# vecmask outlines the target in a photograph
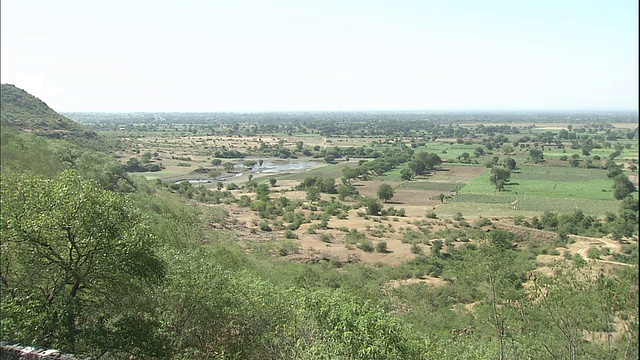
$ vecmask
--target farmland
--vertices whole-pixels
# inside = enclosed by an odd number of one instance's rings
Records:
[[[393,213],[401,208],[404,216],[388,223],[387,244],[395,244],[407,230],[426,231],[419,223],[429,223],[432,230],[451,228],[453,218],[463,216],[468,224],[483,217],[532,219],[548,212],[571,213],[577,210],[600,219],[619,210],[619,201],[614,197],[613,180],[607,176],[612,158],[637,187],[638,147],[630,134],[638,130],[629,123],[609,121],[585,123],[542,121],[538,124],[522,122],[492,123],[463,122],[459,125],[423,123],[407,115],[412,120],[399,121],[393,132],[384,121],[365,119],[342,122],[323,117],[315,123],[307,113],[299,119],[253,120],[249,118],[218,120],[219,126],[213,127],[198,119],[181,116],[180,121],[146,122],[84,119],[87,124],[120,141],[119,157],[123,160],[140,159],[147,153],[147,164],[163,164],[160,171],[143,173],[146,178],[169,182],[198,178],[204,191],[217,191],[234,183],[233,197],[254,196],[256,184],[271,182],[278,184],[270,190],[273,198],[282,196],[298,203],[308,219],[297,229],[289,232],[300,253],[306,249],[317,253],[328,252],[326,243],[310,243],[304,233],[318,230],[320,215],[328,202],[334,203],[338,199],[337,188],[342,183],[353,189],[341,202],[345,208],[340,220],[330,215],[321,226],[323,232],[339,239],[343,235],[338,229],[356,229],[366,232],[386,221],[370,214],[363,217],[363,204],[358,197],[376,199],[378,188],[385,183],[395,191],[390,202],[381,204],[384,213],[391,208]],[[438,166],[407,178],[405,174],[411,154],[432,153],[442,161]],[[330,178],[335,187],[319,193],[316,199],[296,187],[308,178]],[[508,160],[512,161],[511,177],[499,192],[490,180],[493,166],[504,166]],[[265,221],[274,223],[273,229],[284,229],[288,226],[278,217],[265,219],[251,212],[243,212],[242,224],[258,224]],[[312,166],[293,170],[263,171],[262,163],[296,164],[315,161]],[[365,250],[356,249],[343,252],[330,252],[343,260],[351,256],[370,257]],[[258,225],[248,233],[257,239],[262,236]],[[233,201],[225,205],[232,214],[237,206]],[[392,256],[381,255],[374,260],[384,262]],[[350,180],[345,177],[348,171],[359,173]]]
[[[76,170],[34,185],[27,191],[69,191],[68,181],[85,184],[77,189],[107,188],[96,201],[108,202],[113,191],[128,200],[141,214],[152,239],[158,239],[158,259],[167,264],[167,281],[153,286],[153,323],[176,339],[175,350],[193,337],[205,344],[221,344],[231,351],[243,351],[251,339],[236,340],[236,334],[262,334],[270,350],[278,340],[288,349],[318,342],[314,335],[331,336],[336,328],[325,323],[327,311],[337,312],[328,318],[343,319],[347,308],[357,313],[345,325],[361,324],[372,313],[366,304],[374,304],[404,335],[398,342],[408,358],[461,358],[468,347],[496,354],[505,333],[511,340],[504,347],[512,357],[546,358],[550,351],[560,359],[566,346],[562,328],[553,324],[550,308],[570,317],[571,331],[585,335],[578,346],[585,357],[614,358],[629,348],[636,355],[635,324],[638,244],[637,169],[638,161],[637,128],[602,115],[592,122],[547,120],[534,124],[516,115],[508,122],[498,114],[492,121],[470,121],[470,115],[370,114],[270,114],[250,115],[163,114],[134,116],[100,114],[99,120],[79,115],[77,119],[96,131],[110,148],[113,164],[95,154],[64,152],[67,146],[32,144],[25,134],[17,146],[3,145],[3,169],[18,169],[39,156],[60,153]],[[375,326],[363,325],[352,333],[361,335],[374,328],[376,341],[393,326],[375,319]],[[8,175],[2,193],[20,197],[22,183]],[[174,332],[184,319],[192,331],[182,337]],[[609,306],[614,293],[626,301],[616,308]],[[61,201],[82,203],[82,196],[69,196]],[[74,209],[75,205],[49,209],[53,213]],[[185,305],[193,308],[197,316],[187,319]],[[550,298],[540,297],[540,290],[554,289]],[[12,211],[21,211],[20,202],[12,202]],[[196,344],[197,351],[214,351]],[[509,325],[499,332],[502,320]],[[80,177],[96,177],[95,183]],[[39,193],[29,201],[39,202]]]

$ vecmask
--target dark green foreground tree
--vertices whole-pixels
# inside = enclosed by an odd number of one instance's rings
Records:
[[[96,182],[83,179],[73,171],[67,170],[53,180],[21,175],[3,174],[1,186],[1,213],[2,337],[23,343],[52,347],[68,352],[94,354],[124,350],[128,353],[162,356],[162,346],[156,333],[157,325],[147,300],[150,290],[165,279],[165,265],[154,252],[154,239],[140,214],[126,198],[117,193],[101,189]]]

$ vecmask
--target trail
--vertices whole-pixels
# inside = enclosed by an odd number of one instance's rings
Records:
[[[580,254],[584,258],[593,261],[597,262],[623,266],[632,266],[634,265],[625,263],[607,260],[595,259],[588,259],[588,251],[592,246],[603,245],[603,246],[616,251],[619,252],[621,247],[617,241],[611,239],[605,238],[596,238],[583,236],[573,235],[568,236],[577,242],[569,245],[569,250],[574,253]]]

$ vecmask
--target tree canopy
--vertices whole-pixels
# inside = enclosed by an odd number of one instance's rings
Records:
[[[377,192],[378,198],[384,201],[385,202],[392,199],[394,195],[394,189],[388,184],[381,184],[378,189]]]
[[[144,292],[148,287],[163,281],[166,267],[154,252],[155,240],[140,214],[125,197],[117,193],[101,189],[95,181],[85,180],[72,170],[67,170],[57,178],[49,180],[36,177],[3,175],[1,187],[2,210],[2,335],[16,340],[69,349],[97,350],[102,347],[117,348],[131,334],[119,328],[119,323],[141,321],[135,329],[142,336],[153,337],[145,327]]]

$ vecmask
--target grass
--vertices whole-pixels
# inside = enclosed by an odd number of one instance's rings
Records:
[[[300,173],[288,174],[278,177],[278,179],[287,180],[291,180],[302,181],[306,178],[311,176],[332,177],[338,179],[342,177],[342,169],[348,166],[354,168],[358,165],[354,163],[341,162],[336,164],[328,164],[324,166]]]
[[[556,168],[540,166],[523,166],[519,172],[512,173],[511,182],[505,187],[505,191],[496,193],[495,188],[489,181],[490,169],[486,170],[469,184],[460,190],[460,194],[479,194],[513,198],[517,196],[521,197],[534,197],[556,199],[571,199],[614,200],[611,190],[613,182],[606,177],[606,171],[599,169],[567,168]]]
[[[545,211],[549,211],[557,213],[571,213],[577,209],[581,209],[584,213],[589,215],[600,216],[604,215],[607,211],[615,213],[619,210],[619,202],[613,201],[582,199],[551,199],[535,198],[521,199],[517,206],[517,210],[513,210],[510,205],[511,201],[507,202],[508,198],[494,197],[497,199],[483,198],[479,196],[474,198],[461,198],[457,196],[450,202],[439,206],[436,211],[440,215],[448,215],[452,216],[459,212],[466,217],[471,217],[479,215],[486,217],[496,216],[496,217],[521,215],[527,217],[534,216],[538,216]]]
[[[420,181],[410,181],[401,183],[398,187],[402,189],[421,190],[432,190],[446,192],[454,192],[459,190],[463,188],[466,184],[462,183],[440,182]]]
[[[460,193],[450,202],[439,207],[437,212],[441,214],[454,214],[458,212],[472,216],[479,214],[486,216],[500,216],[518,214],[530,216],[545,211],[568,213],[581,208],[585,213],[593,215],[603,215],[608,211],[616,213],[619,207],[619,202],[614,199],[612,193],[612,181],[606,177],[606,170],[596,169],[572,168],[556,168],[541,166],[522,166],[521,171],[512,173],[511,183],[506,186],[505,191],[497,192],[489,180],[490,170],[486,169],[468,185],[460,189]],[[516,210],[512,210],[510,204],[517,199],[520,200]]]

